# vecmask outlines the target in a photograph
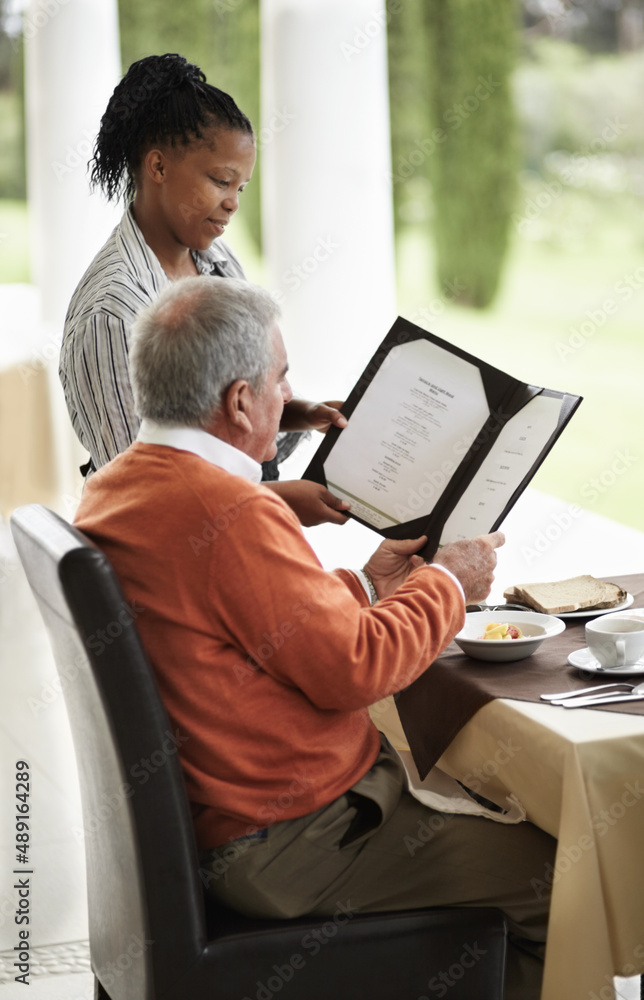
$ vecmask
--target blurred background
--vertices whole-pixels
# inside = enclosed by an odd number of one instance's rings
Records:
[[[390,101],[391,169],[381,180],[393,190],[397,312],[522,379],[585,396],[585,401],[533,482],[538,489],[636,528],[644,528],[644,450],[641,443],[642,307],[644,300],[644,116],[640,108],[644,81],[644,2],[632,0],[389,0],[380,19],[363,20],[337,40],[346,63],[361,59],[379,31],[386,39]],[[203,68],[209,81],[230,92],[260,130],[260,0],[119,0],[118,9],[122,71],[136,59],[153,52],[178,51]],[[34,28],[33,15],[15,0],[0,0],[0,283],[25,283],[31,281],[25,149],[24,52]],[[258,168],[229,235],[251,278],[272,287],[262,254],[262,166],[267,144],[260,135]],[[332,183],[350,189],[357,179],[339,171]],[[393,319],[387,315],[372,337],[378,344]],[[357,369],[368,360],[374,343],[367,336]],[[350,387],[350,382],[327,388],[330,397]],[[75,154],[86,162],[91,143],[87,142]],[[320,294],[333,295],[334,289],[320,284]],[[329,83],[321,78],[316,84],[323,93]],[[358,285],[354,295],[370,295]]]
[[[87,941],[82,825],[73,751],[58,677],[40,618],[11,543],[7,518],[15,505],[41,501],[71,519],[83,487],[77,467],[86,457],[73,438],[56,375],[66,302],[123,211],[88,192],[87,165],[102,112],[119,77],[133,61],[152,53],[179,52],[203,68],[210,82],[231,93],[255,124],[258,140],[257,170],[226,236],[252,279],[271,289],[281,301],[294,388],[310,398],[343,398],[399,314],[526,382],[581,395],[585,400],[505,524],[508,541],[499,559],[497,601],[508,584],[582,574],[641,573],[644,566],[644,449],[642,438],[644,259],[644,0],[231,0],[32,0],[0,0],[0,701],[0,758],[30,760],[35,781],[33,846],[40,892],[33,927],[33,1000],[92,997]],[[360,565],[379,539],[353,521],[344,527],[322,526],[306,533],[325,566]],[[11,998],[14,890],[0,881],[0,988]],[[285,476],[298,476],[319,441],[317,434],[288,460]],[[0,825],[0,862],[9,873],[13,844],[8,816]],[[0,770],[0,791],[10,773]]]

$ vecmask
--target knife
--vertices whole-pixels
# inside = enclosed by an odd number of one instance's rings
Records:
[[[604,683],[596,686],[565,691],[557,693],[547,693],[540,696],[542,700],[548,701],[552,703],[559,703],[566,699],[575,698],[584,698],[590,696],[594,692],[608,692],[610,689],[627,688],[629,693],[637,694],[644,693],[644,683],[636,686],[624,681],[625,682]],[[614,693],[620,693],[618,690]]]
[[[592,707],[596,705],[624,702],[640,701],[644,700],[644,693],[639,693],[631,692],[583,697],[574,699],[570,698],[549,703],[567,708]]]

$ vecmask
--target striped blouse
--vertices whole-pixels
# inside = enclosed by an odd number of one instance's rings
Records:
[[[65,321],[59,371],[68,409],[76,434],[98,468],[126,449],[136,437],[141,422],[135,411],[128,369],[128,352],[131,325],[138,311],[155,300],[169,281],[157,258],[145,241],[129,208],[82,278],[72,298]],[[218,239],[204,252],[191,252],[196,265],[201,274],[245,278],[241,264],[227,245]]]

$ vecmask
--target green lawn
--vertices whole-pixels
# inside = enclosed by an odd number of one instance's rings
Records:
[[[20,283],[29,281],[28,213],[24,201],[0,200],[0,283]]]

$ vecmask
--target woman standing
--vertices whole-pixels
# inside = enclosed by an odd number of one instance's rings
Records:
[[[114,91],[100,125],[90,179],[112,200],[124,193],[129,204],[122,219],[79,283],[67,313],[61,353],[60,375],[74,429],[91,458],[90,469],[97,469],[130,445],[136,436],[140,422],[135,412],[128,370],[129,328],[139,309],[153,301],[168,283],[182,277],[202,274],[244,278],[243,268],[230,248],[220,239],[238,207],[240,195],[251,178],[257,155],[251,122],[228,95],[207,83],[203,72],[178,55],[150,56],[133,64]],[[293,508],[304,525],[326,522],[344,523],[346,506],[325,488],[306,481],[288,481],[270,484]],[[285,407],[282,431],[327,430],[332,423],[341,427],[347,424],[336,403],[313,403],[296,398]],[[279,441],[278,462],[292,450],[294,435],[286,435]],[[277,462],[265,466],[264,479],[277,479]]]

